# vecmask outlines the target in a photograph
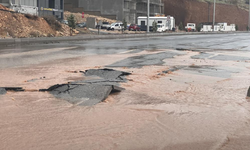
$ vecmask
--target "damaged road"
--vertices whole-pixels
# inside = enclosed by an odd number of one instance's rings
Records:
[[[115,70],[111,69],[91,69],[89,70],[84,71],[86,72],[80,71],[86,76],[96,76],[100,78],[101,79],[86,80],[78,81],[73,83],[58,85],[53,86],[46,90],[39,90],[42,91],[47,91],[54,95],[55,97],[64,99],[73,104],[81,105],[86,106],[91,106],[99,103],[105,100],[110,94],[124,90],[123,88],[119,87],[119,82],[125,82],[126,80],[124,76],[129,75],[131,74],[129,73]]]
[[[86,106],[90,106],[95,105],[105,100],[110,94],[118,92],[120,92],[125,89],[120,87],[119,88],[119,83],[122,82],[126,82],[126,80],[125,76],[130,75],[131,73],[119,71],[111,69],[105,69],[92,69],[84,71],[79,71],[82,73],[86,76],[97,77],[98,77],[98,79],[86,80],[78,81],[66,84],[60,84],[54,85],[47,89],[39,89],[40,92],[48,92],[52,94],[57,98],[63,99],[73,104]],[[7,92],[8,91],[21,92],[27,91],[21,87],[0,87],[0,95],[6,94]]]

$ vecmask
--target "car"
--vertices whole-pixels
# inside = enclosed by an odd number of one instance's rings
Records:
[[[109,22],[102,22],[101,29],[108,29],[111,25],[110,26]]]
[[[82,28],[86,27],[86,22],[83,22],[76,25],[81,28]]]
[[[142,29],[136,24],[131,24],[128,29],[130,31],[140,31]]]
[[[68,25],[68,20],[62,20],[61,23]]]
[[[118,22],[116,23],[112,23],[108,29],[106,30],[113,30],[111,31],[118,30],[119,31],[124,29],[124,27],[123,23]]]

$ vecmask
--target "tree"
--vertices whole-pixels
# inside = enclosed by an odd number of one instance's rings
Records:
[[[236,25],[235,28],[236,31],[238,31],[238,25]]]
[[[202,24],[198,24],[196,27],[196,31],[200,32],[202,27]]]
[[[73,14],[72,14],[66,19],[68,20],[68,24],[70,28],[75,29],[76,27],[76,22],[75,18]]]
[[[156,32],[157,30],[157,22],[155,20],[152,24],[153,30],[153,32]]]
[[[125,19],[123,19],[123,24],[124,30],[127,30],[127,23]]]
[[[184,27],[182,22],[180,22],[179,26],[179,30],[184,30]]]

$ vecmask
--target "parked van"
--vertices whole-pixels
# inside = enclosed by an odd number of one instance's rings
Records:
[[[117,23],[119,22],[116,23],[112,23],[110,26],[107,30],[116,30],[120,31],[120,30],[124,29],[123,23]]]

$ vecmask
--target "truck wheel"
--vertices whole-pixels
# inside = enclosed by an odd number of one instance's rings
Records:
[[[113,31],[114,31],[114,28],[110,29]]]

